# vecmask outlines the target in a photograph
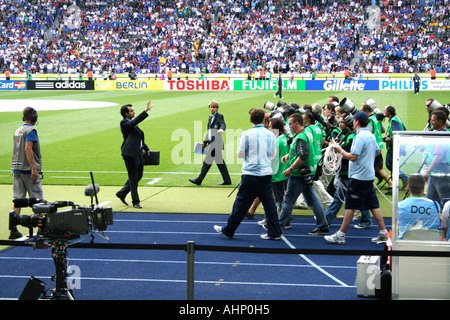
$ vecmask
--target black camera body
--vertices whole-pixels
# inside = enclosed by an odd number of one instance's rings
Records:
[[[303,178],[306,184],[308,185],[313,184],[313,177],[311,175],[311,171],[310,167],[304,167],[300,169],[299,172]]]
[[[78,238],[81,234],[87,234],[91,231],[103,231],[107,229],[107,226],[113,224],[113,213],[111,207],[100,207],[93,205],[84,207],[77,205],[70,201],[60,201],[51,203],[44,200],[38,200],[32,198],[28,199],[14,199],[15,207],[31,207],[35,215],[19,215],[13,210],[10,211],[9,220],[9,229],[11,230],[19,225],[29,228],[31,238],[33,234],[33,228],[39,227],[38,237],[50,239],[66,239],[66,240]],[[69,209],[63,210],[58,210],[58,208],[70,207]]]

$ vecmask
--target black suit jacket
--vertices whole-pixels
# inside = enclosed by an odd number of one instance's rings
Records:
[[[221,134],[217,134],[217,130],[221,129],[224,130],[226,129],[226,124],[224,120],[224,116],[221,114],[217,112],[214,117],[212,123],[208,123],[210,122],[208,119],[207,133],[203,142],[205,146],[215,141],[216,137],[220,135],[221,138]]]
[[[140,129],[139,130],[138,124],[148,117],[148,113],[144,111],[131,120],[125,119],[121,120],[120,125],[124,140],[121,147],[121,155],[131,157],[137,157],[141,155],[141,148],[148,152],[149,149],[145,142],[144,132]]]

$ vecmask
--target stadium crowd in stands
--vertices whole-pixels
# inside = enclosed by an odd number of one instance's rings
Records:
[[[10,70],[12,74],[23,73],[85,74],[91,69],[96,75],[120,73],[166,73],[167,69],[188,73],[249,73],[259,69],[271,72],[331,73],[342,72],[351,65],[351,60],[356,57],[360,71],[367,73],[428,71],[433,67],[438,72],[449,72],[450,32],[448,0],[394,0],[376,1],[381,10],[379,27],[372,31],[366,25],[367,7],[373,3],[369,0],[333,1],[248,0],[196,1],[192,0],[140,1],[108,0],[0,0],[0,71]],[[80,10],[73,11],[74,2]]]

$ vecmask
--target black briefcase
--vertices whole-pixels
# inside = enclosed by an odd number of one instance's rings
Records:
[[[160,152],[158,151],[151,151],[149,156],[147,153],[148,152],[143,152],[143,155],[144,165],[159,165],[160,161]]]

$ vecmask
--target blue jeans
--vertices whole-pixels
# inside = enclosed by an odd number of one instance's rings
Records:
[[[233,208],[226,225],[222,229],[222,233],[229,237],[233,237],[236,230],[246,215],[256,197],[258,197],[263,205],[267,222],[268,235],[272,237],[281,237],[281,229],[278,223],[278,218],[277,211],[273,195],[272,196],[271,182],[272,176],[261,176],[243,175],[241,181],[239,189],[234,203]]]
[[[277,208],[278,211],[281,211],[281,207],[284,196],[286,190],[287,180],[282,180],[284,181],[272,182],[271,187],[272,185],[272,190]]]
[[[325,216],[328,224],[330,225],[335,218],[337,214],[340,210],[345,199],[346,191],[349,179],[345,177],[340,177],[337,186],[334,196],[333,202],[331,204],[325,212]],[[360,224],[366,226],[371,226],[370,210],[361,210],[361,215]]]
[[[291,218],[293,208],[296,201],[300,194],[303,194],[305,200],[307,204],[313,211],[316,218],[316,222],[317,228],[323,231],[328,231],[328,224],[326,220],[324,215],[324,211],[319,199],[316,194],[314,190],[313,184],[306,184],[304,178],[300,176],[291,176],[288,180],[287,185],[287,189],[283,200],[282,207],[279,218],[280,227],[284,228]]]

